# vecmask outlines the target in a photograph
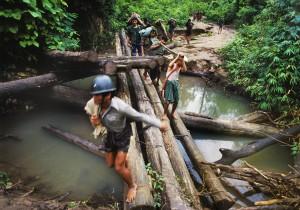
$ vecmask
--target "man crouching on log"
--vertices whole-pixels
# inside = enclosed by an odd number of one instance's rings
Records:
[[[130,171],[126,162],[132,131],[130,124],[130,120],[143,122],[156,127],[163,131],[167,130],[168,126],[167,122],[154,118],[142,113],[138,112],[129,105],[114,95],[116,91],[116,87],[109,76],[105,75],[100,75],[95,78],[92,85],[92,90],[91,94],[93,95],[94,104],[99,106],[98,115],[90,116],[90,121],[93,126],[104,125],[108,130],[105,142],[105,154],[106,162],[109,167],[114,167],[117,173],[121,175],[123,179],[128,185],[128,192],[126,201],[131,202],[135,199],[136,195],[137,186],[134,182]]]

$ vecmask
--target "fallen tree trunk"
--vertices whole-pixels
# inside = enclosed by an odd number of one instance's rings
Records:
[[[242,115],[235,119],[235,120],[243,122],[254,123],[264,122],[269,119],[267,118],[269,117],[267,113],[262,111],[257,111],[250,113],[243,115]]]
[[[235,203],[229,194],[228,194],[218,178],[217,177],[212,169],[207,165],[202,163],[206,161],[203,156],[185,126],[180,118],[180,116],[176,113],[177,120],[172,120],[172,126],[177,134],[182,136],[181,141],[185,148],[185,149],[193,163],[197,171],[201,176],[205,185],[210,193],[218,209],[228,209]]]
[[[162,135],[158,128],[151,127],[143,131],[144,138],[146,143],[146,147],[147,155],[154,169],[161,173],[164,178],[165,186],[165,193],[168,209],[191,209],[187,203],[187,202],[182,199],[180,195],[179,185],[175,177],[175,174],[170,161],[167,154],[166,149],[164,145]],[[129,72],[133,86],[133,90],[136,95],[137,103],[138,107],[140,111],[149,115],[155,117],[153,109],[145,92],[144,87],[139,74],[136,69]]]
[[[256,124],[232,120],[214,119],[209,119],[200,117],[193,115],[188,115],[184,113],[179,113],[180,116],[183,121],[187,127],[195,129],[205,129],[213,131],[227,133],[233,135],[243,135],[254,136],[263,137],[270,134],[274,134],[279,132],[279,130],[273,127],[269,126]]]
[[[145,165],[140,146],[139,141],[137,134],[136,123],[131,123],[133,134],[131,138],[128,153],[128,165],[132,175],[134,181],[137,185],[137,192],[135,200],[129,204],[124,204],[130,209],[154,209],[154,201],[151,192],[150,180],[147,174]],[[129,89],[127,79],[125,73],[118,73],[118,82],[120,89],[118,92],[119,97],[129,104],[131,104]],[[128,192],[127,191],[127,184],[124,193]]]
[[[13,81],[5,82],[0,83],[0,97],[18,93],[26,90],[37,89],[43,87],[52,86],[50,85],[58,84],[58,77],[53,73],[49,73],[44,75],[34,77],[30,77],[30,78]]]
[[[113,74],[117,73],[117,64],[112,62],[108,62],[102,66],[105,69],[100,72],[99,68],[90,68],[92,69],[86,68],[80,69],[76,68],[72,69],[64,69],[64,71],[58,71],[38,76],[13,81],[5,82],[0,83],[0,97],[3,97],[20,93],[25,91],[32,90],[41,89],[39,88],[47,87],[62,83],[94,75],[101,73]],[[147,62],[143,62],[139,64],[139,61],[134,61],[135,64],[140,67],[144,67],[153,68],[154,65],[158,65],[156,63],[154,64],[155,61],[148,60]],[[128,71],[128,68],[124,69]]]
[[[192,179],[187,168],[181,153],[178,147],[174,134],[171,129],[163,134],[163,138],[166,150],[170,159],[173,169],[176,174],[181,180],[183,184],[182,189],[183,193],[190,198],[192,202],[194,207],[198,209],[202,209],[201,205],[199,201],[199,196]],[[164,110],[158,94],[150,78],[143,80],[143,82],[151,103],[157,116],[160,118],[164,115]],[[142,74],[140,71],[140,75],[142,78]]]
[[[290,138],[299,134],[300,132],[300,125],[293,127],[281,132],[268,137],[264,138],[263,139],[251,142],[240,149],[235,151],[233,150],[224,148],[220,148],[219,150],[222,154],[222,158],[220,160],[216,161],[216,163],[225,164],[231,164],[235,161],[241,158],[249,156],[256,153],[269,146],[279,142],[288,142]]]
[[[103,145],[98,146],[95,144],[86,139],[84,139],[80,137],[62,130],[52,125],[47,125],[49,126],[42,126],[42,128],[63,139],[69,142],[77,145],[85,150],[90,152],[100,157],[104,157],[104,153],[105,154]]]
[[[139,56],[135,57],[125,56],[111,56],[103,57],[99,56],[96,52],[90,51],[81,52],[59,51],[51,51],[46,54],[46,61],[49,60],[52,64],[61,65],[81,64],[84,65],[89,63],[92,64],[96,65],[100,68],[104,66],[107,62],[113,62],[120,65],[130,65],[134,68],[141,68],[145,66],[148,67],[152,65],[158,63],[156,64],[162,65],[164,64],[166,59],[164,57],[160,56]]]

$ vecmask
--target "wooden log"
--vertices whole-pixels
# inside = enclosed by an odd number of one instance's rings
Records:
[[[129,209],[154,209],[154,201],[151,192],[150,180],[147,174],[145,165],[140,146],[139,141],[137,134],[136,123],[131,123],[133,135],[130,141],[130,146],[128,152],[128,165],[133,177],[134,182],[138,185],[136,197],[133,202],[129,204]],[[119,97],[129,104],[131,104],[129,89],[127,81],[126,74],[124,73],[118,73],[118,80],[120,88],[119,93]]]
[[[268,120],[268,114],[266,112],[260,111],[257,111],[243,115],[240,116],[235,119],[235,120],[243,122],[255,123],[262,122],[266,122],[264,121]]]
[[[289,141],[290,138],[299,134],[300,132],[300,125],[296,126],[288,129],[281,132],[265,138],[251,142],[240,149],[238,150],[233,150],[224,148],[220,148],[219,150],[222,154],[222,158],[220,160],[216,161],[216,163],[225,164],[231,164],[238,159],[252,155],[258,152],[267,147],[276,143],[285,142]]]
[[[229,209],[234,203],[232,197],[228,194],[218,178],[217,177],[212,169],[208,166],[202,163],[206,162],[204,158],[191,136],[191,135],[185,126],[179,115],[176,113],[177,119],[171,121],[172,126],[176,134],[182,136],[181,141],[186,151],[194,165],[196,170],[201,176],[205,185],[210,193],[218,209]]]
[[[170,209],[191,209],[187,203],[180,195],[179,185],[175,177],[175,174],[170,161],[164,145],[162,135],[158,128],[151,127],[143,131],[143,135],[146,143],[146,147],[147,155],[154,169],[161,173],[164,178],[165,185],[165,189],[164,193],[166,198],[167,208]],[[139,74],[136,69],[129,72],[131,79],[133,87],[132,91],[136,94],[137,104],[140,111],[149,115],[155,117],[153,109],[145,92],[145,90]]]
[[[98,146],[95,144],[86,139],[84,139],[80,137],[68,132],[58,128],[52,125],[47,125],[49,126],[42,126],[42,128],[63,139],[64,140],[69,142],[75,144],[83,149],[92,153],[100,157],[104,157],[105,154],[103,145]]]
[[[118,64],[112,62],[108,62],[102,65],[104,70],[100,71],[101,70],[95,68],[89,69],[67,69],[64,71],[58,71],[51,73],[46,74],[13,81],[5,82],[0,83],[0,97],[3,97],[20,93],[26,91],[39,89],[45,87],[47,87],[66,82],[94,75],[101,73],[112,74],[116,74],[116,68]],[[152,68],[157,65],[155,61],[148,59],[149,60],[140,63],[136,60],[133,61],[134,66],[138,66],[143,68],[147,67],[148,68]],[[127,70],[128,68],[124,69]]]
[[[119,35],[122,48],[123,55],[130,56],[131,56],[131,51],[129,47],[128,48],[128,44],[125,31],[126,30],[122,29],[121,30]]]
[[[46,56],[50,59],[56,62],[84,62],[97,63],[101,66],[100,67],[104,65],[106,62],[113,61],[117,63],[123,64],[122,61],[129,63],[132,61],[134,62],[138,60],[142,61],[145,60],[153,60],[158,61],[159,65],[163,65],[165,62],[165,58],[161,56],[138,56],[134,57],[128,56],[101,56],[96,53],[97,52],[91,51],[83,51],[79,52],[67,51],[61,51],[53,50],[55,51],[50,51],[46,53]],[[172,44],[171,43],[170,47],[174,46],[173,49],[176,45]]]
[[[236,186],[228,181],[229,180],[223,177],[221,177],[221,180],[222,184],[227,188],[225,189],[229,189],[229,192],[233,195],[235,196],[235,200],[239,200],[244,203],[248,206],[251,206],[255,204],[249,199],[245,196],[241,192],[238,187],[239,186]],[[248,185],[249,187],[251,186],[249,185]]]
[[[195,129],[204,129],[212,131],[219,132],[227,133],[233,135],[241,135],[254,136],[263,137],[272,134],[278,133],[280,131],[279,130],[273,127],[269,126],[252,123],[243,122],[239,121],[232,120],[214,119],[209,119],[196,116],[188,115],[187,115],[183,113],[179,113],[180,116],[183,121],[187,127]]]
[[[124,210],[129,209],[154,209],[154,200],[152,196],[151,190],[151,186],[149,178],[147,174],[145,165],[137,133],[136,123],[132,122],[131,125],[133,134],[130,140],[130,144],[128,152],[128,166],[131,172],[134,181],[137,185],[137,192],[135,200],[130,204],[126,203],[126,199],[124,199]],[[121,98],[126,102],[131,105],[131,99],[128,85],[127,78],[125,73],[118,73],[117,77],[119,86],[118,95]],[[122,52],[120,40],[118,34],[116,34],[116,52],[117,56],[122,55]],[[128,189],[128,185],[124,184],[124,198],[126,197]]]
[[[4,82],[0,83],[0,97],[14,94],[27,90],[38,89],[42,87],[45,87],[53,85],[58,83],[58,77],[53,73],[49,73],[44,75],[33,77],[28,78],[14,81]]]
[[[90,76],[95,75],[100,73],[99,69],[95,68],[90,68],[92,69],[67,69],[63,71],[57,71],[50,73],[18,80],[5,82],[0,83],[0,97],[4,97],[6,96],[18,94],[27,91],[31,90],[30,91],[59,84],[61,83],[70,81]]]
[[[183,193],[190,198],[194,207],[198,209],[203,209],[199,201],[199,196],[192,179],[187,168],[181,153],[178,147],[174,134],[171,129],[163,134],[163,139],[165,146],[167,152],[171,162],[173,168],[175,173],[179,178],[183,184],[182,189]],[[161,101],[157,92],[150,78],[143,80],[144,85],[153,107],[156,115],[160,118],[164,115],[164,110]],[[142,74],[140,71],[140,75],[142,78]]]

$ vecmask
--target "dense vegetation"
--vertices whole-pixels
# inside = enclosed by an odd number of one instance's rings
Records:
[[[67,6],[66,1],[62,0],[2,0],[0,7],[0,37],[2,38],[0,42],[1,54],[1,58],[15,58],[15,60],[34,59],[34,53],[43,49],[57,49],[61,50],[70,49],[75,49],[79,47],[79,42],[77,32],[72,27],[74,21],[77,15],[73,13],[68,13],[66,10]]]
[[[300,41],[299,37],[300,33],[300,20],[299,9],[297,15],[297,8],[296,1],[278,1],[267,1],[267,5],[255,19],[254,24],[241,27],[238,35],[232,44],[223,49],[223,53],[226,67],[230,74],[234,83],[241,86],[254,97],[261,109],[275,111],[287,116],[294,116],[289,119],[288,125],[299,121],[300,113],[299,109],[300,95]]]

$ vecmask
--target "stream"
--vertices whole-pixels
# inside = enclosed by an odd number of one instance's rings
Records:
[[[30,180],[30,185],[39,187],[42,192],[53,195],[62,194],[66,192],[71,192],[69,199],[77,199],[86,200],[95,193],[112,196],[118,199],[122,199],[122,191],[123,185],[122,181],[116,173],[105,165],[105,161],[85,151],[78,147],[53,136],[41,129],[42,125],[52,124],[65,130],[85,138],[92,140],[92,128],[86,115],[83,110],[71,107],[65,104],[56,102],[43,100],[34,110],[26,112],[18,113],[2,116],[0,122],[0,134],[3,133],[13,135],[20,137],[23,141],[8,140],[10,139],[0,141],[0,170],[5,170],[9,173],[17,175],[26,180]],[[249,104],[251,103],[244,98],[236,96],[227,95],[220,89],[208,87],[203,83],[201,79],[187,76],[181,76],[180,81],[181,85],[180,94],[180,101],[178,109],[181,111],[190,111],[206,115],[228,119],[232,119],[240,115],[251,112]],[[205,131],[191,131],[192,135],[207,161],[214,161],[222,157],[218,150],[222,147],[237,149],[251,140],[251,138],[227,136]],[[261,169],[284,172],[292,161],[289,148],[276,145],[244,160]],[[84,89],[89,89],[92,78],[70,82],[68,85]]]

